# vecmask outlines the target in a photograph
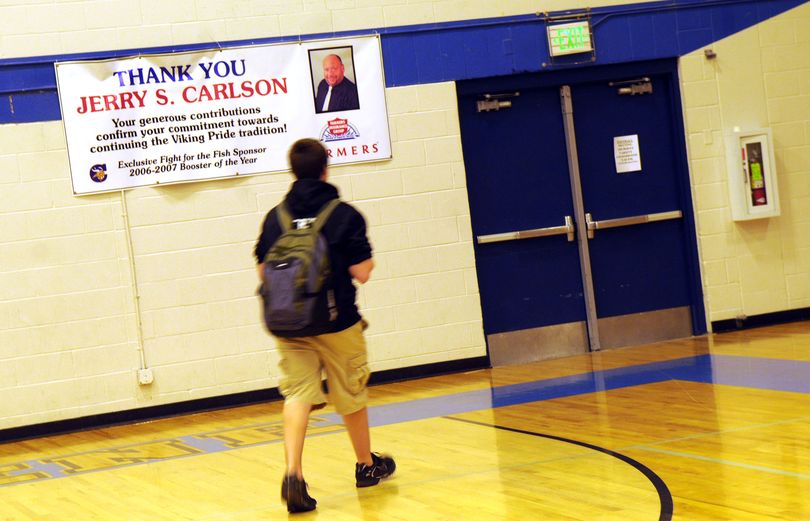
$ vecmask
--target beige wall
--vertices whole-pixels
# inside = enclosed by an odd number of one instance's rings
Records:
[[[260,326],[252,250],[264,214],[281,199],[291,183],[289,174],[270,174],[240,179],[137,189],[125,192],[134,256],[129,255],[121,193],[73,197],[61,122],[0,126],[0,184],[5,194],[0,203],[0,376],[0,428],[272,387],[277,386],[277,358],[273,341]],[[330,180],[339,187],[343,198],[356,204],[368,220],[377,266],[371,281],[360,289],[360,306],[371,324],[368,334],[372,369],[377,370],[481,356],[485,354],[453,83],[391,89],[387,92],[394,160],[379,163],[334,168]],[[130,259],[134,260],[142,313],[143,355],[156,376],[152,386],[138,387],[135,375],[141,365]]]
[[[810,306],[810,137],[810,5],[805,5],[713,44],[717,57],[707,61],[701,49],[681,59],[681,74],[694,199],[696,208],[704,287],[709,320],[714,321]],[[731,221],[724,134],[734,128],[771,128],[773,133],[781,210],[781,216],[750,221]]]
[[[131,190],[125,194],[133,254],[128,248],[122,194],[72,196],[62,122],[0,126],[0,351],[0,429],[277,386],[278,370],[274,343],[260,326],[252,250],[264,214],[283,197],[291,181],[288,174],[271,174],[243,179]],[[368,332],[371,368],[378,370],[482,356],[485,352],[453,83],[391,88],[386,91],[394,160],[372,164],[334,168],[331,179],[345,199],[356,204],[368,219],[377,265],[372,279],[359,293],[361,309],[372,325]],[[64,2],[57,5],[0,6],[3,57],[98,50],[333,30],[369,11],[371,26],[384,17],[389,24],[416,23],[415,13],[429,13],[431,21],[449,2],[429,2],[407,8],[391,1],[361,9],[355,2],[209,2]],[[138,386],[135,375],[143,357],[156,376],[152,386]],[[98,27],[98,20],[128,20],[133,26]],[[139,294],[143,325],[136,323],[135,287]],[[148,13],[158,12],[158,3],[165,15],[160,24]],[[139,284],[133,284],[132,265]]]
[[[385,27],[533,13],[582,7],[584,3],[574,0],[240,0],[56,0],[0,0],[0,58],[160,46],[206,42],[212,42]],[[634,3],[627,0],[589,0],[588,7]]]
[[[62,123],[0,125],[0,373],[0,429],[276,386],[278,374],[273,343],[260,326],[251,251],[264,213],[281,199],[291,179],[285,174],[134,190],[125,193],[133,253],[129,252],[121,194],[72,196]],[[699,52],[683,59],[683,91],[707,305],[711,320],[810,305],[810,240],[803,230],[810,218],[810,91],[810,15],[805,7],[765,23],[773,32],[756,27],[716,44],[717,60],[707,63]],[[372,280],[359,292],[362,311],[370,320],[369,340],[372,369],[381,370],[485,355],[454,85],[444,83],[386,89],[394,159],[382,163],[335,168],[331,181],[367,216],[378,265]],[[4,58],[217,41],[529,13],[577,6],[576,2],[457,0],[418,2],[399,0],[220,0],[30,1],[25,4],[0,0],[0,56]],[[735,224],[730,219],[721,131],[729,126],[751,124],[774,128],[784,214],[777,219]],[[156,375],[154,385],[138,387],[135,375],[143,356]],[[140,295],[143,323],[138,327],[135,311],[135,287]],[[736,87],[740,75],[753,87]],[[770,41],[769,33],[788,40]],[[591,2],[592,6],[627,2]],[[139,350],[139,331],[143,337],[143,354]]]

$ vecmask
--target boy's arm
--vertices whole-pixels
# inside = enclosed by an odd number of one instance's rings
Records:
[[[360,283],[363,284],[367,282],[374,267],[374,262],[372,258],[368,258],[362,262],[349,266],[349,272],[352,277]]]

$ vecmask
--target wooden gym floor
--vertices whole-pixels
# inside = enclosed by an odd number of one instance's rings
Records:
[[[791,324],[609,351],[525,365],[470,372],[371,387],[372,447],[395,455],[398,465],[396,476],[376,487],[356,490],[353,480],[353,455],[339,418],[328,408],[313,415],[305,452],[305,474],[319,509],[295,518],[331,520],[713,520],[809,520],[810,513],[810,322]],[[280,401],[0,445],[0,521],[41,521],[137,520],[252,521],[287,518],[288,514],[278,495],[283,466],[280,420]]]

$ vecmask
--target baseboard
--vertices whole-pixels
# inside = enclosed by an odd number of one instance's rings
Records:
[[[197,399],[187,401],[93,415],[77,418],[0,430],[0,443],[93,429],[131,423],[151,420],[179,415],[264,402],[280,399],[280,395],[277,388],[262,390],[252,391],[221,396]]]
[[[377,385],[392,382],[422,378],[491,367],[488,356],[464,359],[393,369],[382,371],[372,373],[369,383],[369,385]]]
[[[136,409],[106,413],[77,418],[0,430],[0,444],[9,442],[125,424],[181,415],[279,400],[281,396],[277,388],[267,389],[199,399]],[[488,357],[472,358],[376,372],[372,374],[369,384],[374,385],[489,367]]]
[[[720,333],[762,327],[786,323],[810,320],[810,308],[795,309],[751,316],[747,316],[731,319],[711,322],[713,333]]]

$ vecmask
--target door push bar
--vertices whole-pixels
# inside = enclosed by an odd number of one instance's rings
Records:
[[[682,217],[682,210],[671,211],[620,218],[597,221],[592,220],[591,213],[586,213],[587,234],[589,239],[594,238],[594,230],[627,226],[665,220],[678,219]]]
[[[565,224],[561,226],[548,227],[542,228],[509,232],[494,234],[477,236],[476,240],[478,244],[490,243],[549,236],[560,235],[567,234],[567,240],[573,243],[575,228],[572,216],[564,216]]]

